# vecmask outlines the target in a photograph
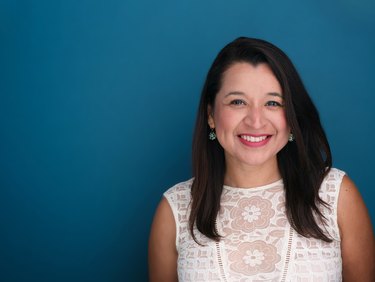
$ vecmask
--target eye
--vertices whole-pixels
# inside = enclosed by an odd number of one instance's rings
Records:
[[[237,105],[235,106],[244,105],[247,104],[242,100],[238,99],[234,99],[236,100],[233,100],[229,103],[232,105]]]
[[[275,107],[283,107],[283,106],[280,102],[274,101],[268,101],[266,104],[266,106]]]

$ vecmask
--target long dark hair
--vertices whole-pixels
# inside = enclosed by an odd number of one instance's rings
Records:
[[[283,180],[286,200],[286,214],[291,225],[301,236],[317,238],[330,243],[331,239],[318,224],[326,222],[324,216],[319,209],[319,205],[328,206],[319,196],[319,189],[322,182],[332,165],[331,153],[327,138],[320,121],[318,112],[307,92],[301,79],[291,61],[283,51],[270,43],[259,39],[240,37],[227,45],[220,51],[209,70],[201,95],[193,140],[192,162],[194,179],[191,191],[192,198],[189,222],[190,232],[195,241],[194,227],[208,238],[219,241],[221,237],[216,228],[215,222],[220,208],[220,200],[224,183],[224,177],[226,170],[224,151],[219,142],[209,140],[208,135],[210,131],[208,124],[208,106],[213,107],[216,96],[220,89],[224,72],[236,62],[245,62],[254,65],[265,63],[271,68],[281,87],[284,99],[287,122],[295,138],[295,142],[289,142],[277,155],[278,166]]]

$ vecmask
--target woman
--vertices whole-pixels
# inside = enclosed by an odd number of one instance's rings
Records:
[[[375,244],[370,219],[363,201],[355,185],[343,171],[331,168],[332,162],[330,148],[317,111],[291,61],[281,50],[266,41],[242,37],[235,40],[222,49],[216,58],[208,73],[201,97],[193,142],[193,179],[176,185],[166,192],[157,209],[151,231],[149,246],[150,281],[342,281],[375,281]]]

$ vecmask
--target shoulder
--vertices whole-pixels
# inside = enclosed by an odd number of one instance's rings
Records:
[[[168,189],[164,194],[156,210],[151,228],[149,240],[149,271],[150,281],[177,281],[177,247],[178,243],[177,243],[180,232],[182,222],[187,222],[187,208],[190,202],[190,192],[193,179],[192,179],[179,183]]]
[[[171,230],[175,231],[176,228],[179,222],[179,215],[182,211],[186,209],[190,201],[190,188],[193,180],[191,179],[184,182],[181,182],[173,186],[163,193],[163,197],[160,202],[155,214],[154,221],[154,225],[162,227],[161,229],[162,231]]]
[[[341,225],[346,223],[350,223],[350,218],[358,217],[357,220],[363,219],[363,218],[368,216],[366,207],[358,188],[355,183],[351,180],[349,176],[344,175],[342,179],[340,187],[340,191],[338,201],[338,216],[339,224]]]
[[[335,168],[331,168],[327,173],[322,182],[320,187],[319,194],[320,198],[329,204],[332,208],[337,209],[337,204],[340,190],[343,179],[346,174],[345,172],[339,169]]]
[[[193,178],[183,182],[178,183],[170,188],[166,191],[164,192],[164,196],[171,205],[172,205],[177,202],[186,201],[190,201],[190,199],[191,187],[193,182]]]
[[[375,277],[374,261],[375,259],[375,244],[373,230],[368,212],[364,202],[358,189],[353,181],[348,176],[344,176],[342,182],[338,202],[338,221],[341,238],[341,244],[343,263],[343,271],[344,279],[349,281],[372,281]],[[354,279],[361,277],[359,280]]]
[[[177,225],[177,230],[179,230],[180,224],[184,222],[187,222],[188,218],[189,210],[191,199],[191,187],[194,179],[190,179],[179,183],[170,188],[163,194],[165,202],[169,204],[169,207],[172,212],[172,214]]]
[[[328,172],[323,181],[324,184],[324,182],[337,183],[341,183],[346,173],[343,171],[337,168],[331,168]]]
[[[338,218],[337,214],[338,208],[338,200],[342,182],[346,172],[336,168],[331,168],[326,174],[321,184],[319,191],[319,196],[322,201],[328,205],[323,204],[319,206],[321,212],[324,216],[325,220],[324,228],[330,235],[334,240],[340,241],[340,232],[338,224]]]
[[[190,191],[194,178],[192,178],[185,181],[181,182],[180,182],[169,188],[165,193],[174,193],[176,191]]]
[[[344,229],[350,227],[354,224],[358,224],[362,220],[369,220],[367,209],[360,193],[357,187],[353,181],[345,174],[341,183],[341,187],[338,202],[338,218],[340,229]]]

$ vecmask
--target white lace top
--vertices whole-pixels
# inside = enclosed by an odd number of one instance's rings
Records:
[[[219,243],[207,238],[196,230],[197,239],[205,246],[198,245],[191,237],[188,226],[191,180],[177,184],[164,193],[172,209],[176,224],[176,244],[178,252],[178,275],[179,281],[237,281],[241,282],[250,281],[266,281],[270,282],[283,281],[299,281],[303,282],[328,281],[341,281],[342,264],[340,246],[340,237],[337,222],[337,202],[341,182],[345,173],[337,169],[331,169],[321,186],[320,195],[323,200],[330,204],[331,208],[320,207],[327,220],[327,231],[334,240],[330,244],[320,240],[302,237],[291,228],[285,213],[285,200],[282,180],[260,187],[247,189],[224,186],[221,201],[221,207],[217,221],[217,227],[219,232],[223,237]]]

